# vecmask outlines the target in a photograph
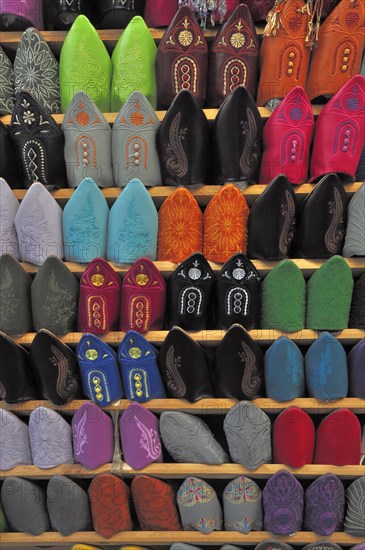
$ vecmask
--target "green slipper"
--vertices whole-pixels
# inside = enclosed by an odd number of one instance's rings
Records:
[[[142,17],[136,15],[130,22],[122,34],[113,52],[112,57],[113,74],[111,92],[111,108],[112,112],[118,112],[131,93],[135,91],[141,92],[148,100],[154,109],[156,109],[157,103],[157,94],[155,68],[155,60],[157,48],[151,34]]]
[[[327,261],[312,275],[307,284],[307,300],[306,327],[316,330],[342,330],[348,327],[353,287],[354,284],[351,270],[346,261],[340,256],[333,256]]]
[[[303,330],[305,323],[305,292],[306,294],[305,281],[302,272],[292,260],[285,260],[276,265],[263,281],[261,298],[262,302],[261,315],[261,329],[276,329],[288,332]]]
[[[106,48],[92,24],[84,15],[79,15],[73,24],[66,37],[61,51],[60,62],[60,81],[61,103],[62,112],[65,112],[76,91],[85,91],[103,113],[110,112],[110,89],[112,69],[111,60]]]

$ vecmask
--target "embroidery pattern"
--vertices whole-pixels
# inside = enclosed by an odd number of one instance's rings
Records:
[[[284,471],[280,471],[269,479],[263,491],[264,506],[265,512],[265,527],[274,533],[286,535],[290,533],[294,533],[300,530],[302,524],[303,510],[303,489],[299,483],[292,474]]]
[[[101,98],[106,85],[106,77],[101,65],[95,61],[94,52],[89,51],[90,45],[87,39],[83,34],[79,37],[78,54],[74,61],[75,65],[74,76],[75,80],[72,84],[75,90],[82,90],[86,92],[93,101],[97,103]]]
[[[216,495],[216,494],[213,488],[205,482],[196,478],[190,477],[182,484],[178,491],[177,496],[177,501],[179,505],[186,507],[192,507],[198,504],[204,504],[210,502]]]
[[[10,61],[3,50],[0,46],[0,114],[10,114],[13,112],[14,100],[14,76],[12,66]]]
[[[192,523],[191,526],[198,530],[202,532],[209,532],[213,530],[220,530],[223,523],[223,521],[218,519],[208,518],[202,517],[197,521]]]
[[[143,48],[139,42],[135,40],[133,45],[133,49],[129,49],[127,56],[122,56],[118,67],[114,71],[112,85],[112,93],[116,97],[129,95],[136,90],[143,91],[148,80],[144,60]]]
[[[61,353],[59,349],[52,345],[51,344],[51,349],[53,356],[49,359],[53,366],[57,368],[58,372],[57,382],[56,387],[57,392],[60,397],[66,399],[76,390],[77,386],[77,382],[72,379],[68,380],[69,371],[67,358]]]
[[[195,62],[192,58],[187,56],[182,57],[178,58],[174,65],[173,71],[174,79],[174,91],[176,95],[180,90],[185,89],[189,90],[193,93],[197,93],[197,88],[198,70],[197,66]]]
[[[260,386],[261,382],[260,376],[258,376],[256,366],[256,359],[255,355],[247,344],[243,341],[241,341],[243,351],[239,352],[240,361],[245,364],[243,376],[241,384],[241,388],[243,393],[249,396],[254,396]]]
[[[247,79],[247,68],[243,60],[237,59],[232,59],[227,62],[224,67],[223,80],[223,92],[224,96],[228,95],[232,91],[238,86],[245,86]]]
[[[0,314],[0,321],[3,323],[7,321],[9,314],[13,315],[17,313],[20,304],[20,300],[16,296],[14,282],[8,267],[5,267],[2,272],[1,276],[0,285],[0,299],[1,303]]]
[[[146,451],[147,457],[153,460],[157,460],[161,453],[161,445],[157,431],[152,428],[149,428],[144,424],[140,421],[136,415],[134,415],[133,418],[135,422],[141,433],[140,442],[140,449],[144,449]]]
[[[174,347],[170,346],[166,356],[166,370],[165,374],[166,382],[167,387],[178,397],[182,398],[186,393],[186,386],[182,378],[179,373],[179,369],[181,368],[181,356],[174,357]]]
[[[284,218],[284,222],[281,231],[279,241],[279,249],[282,255],[287,256],[289,248],[294,237],[295,211],[295,204],[292,196],[288,190],[286,190],[286,203],[281,205],[281,214]]]
[[[180,314],[184,314],[186,310],[186,312],[190,314],[194,314],[197,316],[201,315],[202,312],[203,296],[202,290],[196,287],[190,286],[183,289],[181,293],[180,304]]]
[[[150,315],[150,298],[145,295],[137,295],[132,298],[130,302],[130,314],[129,323],[131,328],[136,327],[140,330],[147,331],[149,327]]]
[[[305,496],[305,526],[321,535],[329,536],[334,532],[341,529],[343,521],[345,501],[345,493],[344,488],[340,480],[335,476],[328,474],[316,480],[307,490]]]
[[[163,159],[166,164],[167,170],[171,176],[183,177],[187,174],[188,168],[188,160],[183,146],[188,130],[187,128],[182,129],[180,128],[181,114],[179,111],[175,116],[171,124],[169,131],[169,142],[166,149],[166,154]]]
[[[67,232],[67,245],[71,247],[76,246],[82,248],[90,243],[97,242],[101,235],[101,231],[97,222],[96,221],[96,214],[92,198],[91,193],[87,193],[85,201],[78,205],[78,209],[74,216]]]
[[[337,188],[334,188],[334,200],[328,203],[329,209],[329,213],[332,214],[332,219],[329,227],[325,235],[325,242],[327,250],[332,254],[336,254],[338,251],[339,243],[341,243],[344,236],[345,230],[343,220],[343,206],[340,194]]]
[[[35,202],[33,210],[25,219],[20,229],[20,233],[19,244],[24,250],[29,251],[36,249],[37,254],[41,254],[44,248],[50,242],[54,242],[53,237],[48,228],[48,222],[43,208],[38,199]]]
[[[84,447],[88,442],[87,434],[85,430],[85,426],[87,418],[87,411],[85,410],[79,422],[74,424],[73,429],[73,437],[75,454],[79,456],[79,455],[84,453]]]
[[[87,298],[87,307],[88,325],[90,328],[95,327],[99,329],[106,330],[107,320],[106,308],[107,304],[105,298],[101,295],[92,295]]]
[[[195,200],[186,194],[184,190],[178,188],[165,202],[161,207],[159,213],[158,254],[158,260],[179,260],[181,261],[197,250],[201,250],[202,242],[202,216],[201,211]]]
[[[255,522],[250,519],[246,516],[244,516],[242,520],[225,521],[224,525],[227,530],[232,530],[240,532],[247,533],[254,529],[256,526]]]
[[[51,316],[53,321],[58,324],[64,324],[71,318],[76,315],[77,309],[74,297],[66,290],[61,288],[53,270],[52,270],[48,281],[48,285],[45,298],[43,305],[43,309]]]
[[[119,232],[118,239],[118,245],[122,253],[123,257],[134,258],[136,259],[143,256],[144,251],[149,249],[152,244],[152,236],[150,230],[141,214],[137,211],[135,199],[133,198],[130,202],[123,225]]]
[[[147,373],[144,369],[138,368],[131,368],[128,375],[129,383],[129,387],[130,395],[134,397],[131,398],[140,397],[142,397],[144,391],[146,399],[150,397],[149,387]]]
[[[297,362],[296,355],[292,348],[288,346],[285,365],[285,371],[291,378],[292,384],[296,386],[300,385],[303,379],[304,375],[302,369],[297,367]]]
[[[331,374],[333,370],[333,360],[330,345],[327,345],[324,352],[321,353],[320,359],[315,365],[312,376],[313,376],[313,384],[318,385],[324,387],[327,382],[327,375]]]
[[[247,179],[253,176],[253,175],[257,169],[260,153],[260,145],[258,139],[258,130],[254,115],[251,109],[246,108],[247,120],[240,122],[242,129],[242,134],[246,136],[244,147],[239,161],[241,172]]]
[[[243,476],[242,476],[237,480],[232,481],[227,487],[224,492],[224,500],[233,504],[241,504],[247,502],[253,503],[259,501],[262,497],[261,492],[258,487],[256,483],[249,479]]]
[[[234,314],[236,315],[241,314],[246,317],[248,312],[249,306],[249,294],[247,290],[243,288],[239,287],[234,287],[228,291],[226,304],[227,310],[226,312],[228,316]]]
[[[100,382],[103,381],[103,389],[105,392],[107,402],[110,401],[110,394],[109,390],[108,381],[105,374],[102,370],[98,369],[92,369],[87,372],[87,383],[90,395],[92,396],[94,395],[97,400],[100,401],[103,399],[103,395],[100,390],[101,386]],[[94,383],[98,381],[98,384]]]
[[[22,35],[17,51],[14,63],[15,85],[15,92],[16,94],[23,89],[29,90],[38,102],[52,113],[60,113],[61,109],[59,89],[60,89],[59,78],[59,66],[47,43],[43,38],[35,29],[29,28]]]

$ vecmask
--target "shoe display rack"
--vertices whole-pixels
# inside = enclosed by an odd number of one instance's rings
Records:
[[[365,466],[355,466],[307,465],[297,470],[278,464],[265,464],[252,471],[238,464],[228,464],[218,465],[165,463],[153,464],[141,471],[136,471],[123,462],[119,465],[107,464],[95,470],[89,470],[78,464],[64,465],[47,470],[32,466],[21,466],[0,473],[1,481],[9,476],[18,476],[36,480],[46,480],[56,474],[67,476],[74,479],[90,479],[101,473],[111,472],[127,478],[143,473],[163,479],[180,479],[193,475],[207,479],[232,479],[239,475],[247,475],[253,479],[266,479],[281,469],[287,469],[300,479],[313,479],[330,472],[345,480],[352,480],[365,474]],[[134,531],[120,533],[107,540],[93,532],[81,532],[65,537],[55,532],[48,532],[36,537],[21,533],[0,533],[0,548],[47,547],[69,548],[75,543],[93,544],[103,547],[127,544],[166,547],[177,541],[202,546],[219,546],[225,544],[254,545],[268,538],[287,542],[297,548],[324,538],[314,533],[302,531],[288,537],[276,537],[267,532],[252,531],[248,534],[224,531],[213,532],[208,535],[193,531],[163,532]],[[275,415],[294,404],[312,415],[323,415],[338,408],[347,408],[359,415],[365,415],[365,399],[347,398],[330,402],[321,402],[311,398],[302,398],[283,403],[260,397],[252,402],[267,413]],[[143,404],[154,413],[173,410],[202,415],[223,415],[236,403],[233,399],[203,399],[195,403],[174,399],[156,399]],[[54,409],[69,418],[84,402],[79,400],[60,407],[47,401],[36,400],[13,405],[1,403],[0,406],[21,416],[27,416],[37,407],[41,405]],[[188,333],[192,338],[205,346],[217,346],[225,334],[221,329]],[[347,329],[334,334],[342,344],[352,346],[365,337],[365,330]],[[249,335],[261,345],[267,346],[283,334],[278,330],[250,330]],[[61,31],[41,31],[54,53],[58,58],[66,33]],[[318,338],[319,332],[307,329],[298,332],[285,334],[299,345],[308,346]],[[222,186],[207,185],[191,191],[203,208]],[[293,259],[306,279],[323,264],[325,260]],[[0,33],[0,43],[10,55],[15,52],[21,33]],[[157,208],[174,191],[175,187],[159,186],[148,190]],[[325,539],[346,547],[358,544],[362,540],[340,531]],[[113,49],[122,31],[102,30],[98,32],[110,53]],[[365,257],[346,259],[355,279],[365,272]],[[247,188],[242,192],[250,206],[267,186],[257,184]],[[62,208],[74,193],[73,189],[59,189],[51,192]],[[168,331],[150,331],[144,337],[158,347],[165,339]],[[111,332],[100,337],[115,348],[125,336],[123,332]],[[279,262],[254,260],[254,264],[261,275],[265,275]],[[173,262],[160,262],[154,263],[167,279],[177,266]],[[101,190],[110,206],[123,190],[117,188],[108,188]],[[315,185],[307,183],[294,187],[299,201],[308,195]],[[81,338],[82,333],[70,333],[60,338],[74,349]],[[79,279],[85,269],[85,265],[67,262],[68,267]],[[122,400],[104,409],[108,411],[123,411],[130,403],[126,400]],[[28,333],[15,340],[27,348],[34,339],[35,333]],[[361,187],[361,181],[345,185],[345,189],[350,197]],[[38,270],[38,266],[22,263],[24,269],[33,276]],[[163,30],[150,29],[153,37],[157,43],[163,35]],[[26,190],[18,189],[13,193],[19,201],[25,197]],[[112,265],[118,273],[125,274],[129,266]],[[209,121],[215,118],[217,110],[209,109],[205,111]],[[270,115],[270,110],[260,107],[260,114],[265,121]],[[111,125],[116,117],[116,113],[106,113],[106,118]],[[205,34],[208,40],[215,36],[216,30],[207,30]],[[321,112],[321,106],[312,106],[315,117]],[[53,115],[57,123],[62,123],[63,115]],[[218,264],[210,263],[216,273],[222,267]],[[10,116],[0,118],[6,124],[10,124]],[[161,121],[165,112],[159,111],[157,115]],[[258,27],[257,33],[262,35],[263,27]]]

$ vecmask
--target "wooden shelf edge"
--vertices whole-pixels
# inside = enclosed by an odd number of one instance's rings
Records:
[[[207,108],[203,110],[209,122],[215,119],[219,109],[211,109]],[[261,117],[266,120],[271,116],[272,112],[269,108],[265,107],[258,107],[259,112]],[[108,113],[103,113],[106,120],[109,124],[114,124],[117,117],[118,113],[114,112]],[[64,114],[51,114],[56,123],[60,125],[62,124],[64,118]],[[312,105],[313,115],[318,116],[322,110],[324,106],[322,105]],[[165,110],[156,111],[156,115],[160,123],[164,118],[166,112]],[[11,119],[11,115],[5,115],[1,117],[2,122],[6,125],[10,125]]]
[[[321,333],[310,329],[304,329],[300,331],[288,333],[273,329],[271,330],[258,329],[248,331],[249,334],[256,342],[269,345],[281,336],[285,335],[298,344],[310,344],[319,338]],[[227,331],[217,329],[193,332],[188,333],[194,341],[207,346],[215,346],[219,344]],[[346,329],[335,333],[337,340],[344,344],[354,344],[361,339],[365,337],[365,329]],[[152,343],[157,345],[162,344],[167,336],[168,331],[150,331],[144,334],[145,338]],[[115,332],[110,332],[104,335],[100,335],[101,340],[110,344],[119,344],[123,339],[126,333],[117,331]],[[61,341],[67,344],[76,345],[80,340],[83,334],[78,332],[72,332],[60,337]],[[31,344],[36,334],[37,333],[28,333],[13,339],[18,343],[27,346]]]
[[[216,531],[207,535],[192,531],[166,531],[162,532],[144,531],[128,531],[118,533],[108,540],[94,532],[78,532],[66,537],[54,532],[48,532],[38,536],[19,533],[0,533],[1,548],[10,547],[20,545],[31,547],[53,545],[59,546],[73,543],[98,544],[105,546],[120,544],[129,544],[153,546],[157,545],[168,546],[177,541],[195,545],[216,545],[231,544],[248,545],[257,544],[266,539],[272,539],[293,544],[306,544],[324,539],[313,532],[299,532],[289,536],[279,537],[273,535],[269,532],[259,531],[243,534],[231,531]],[[361,539],[342,532],[335,532],[325,540],[345,545],[353,545],[361,542]]]
[[[198,188],[190,190],[200,206],[204,207],[215,195],[221,189],[222,185],[205,185]],[[158,186],[147,189],[157,208],[161,206],[165,199],[173,193],[178,188],[171,186]],[[260,196],[267,187],[267,185],[259,184],[255,184],[247,187],[242,192],[249,206]],[[50,191],[57,202],[63,205],[70,199],[74,191],[70,187]],[[304,184],[293,186],[293,188],[299,201],[305,197],[315,188],[315,184],[305,183]],[[115,187],[101,189],[101,190],[108,203],[113,204],[123,190]],[[344,185],[344,187],[349,196],[353,195],[355,192],[359,190],[363,182],[355,182]],[[27,191],[26,189],[14,189],[13,192],[18,201],[23,200]]]
[[[23,465],[4,471],[0,471],[0,480],[14,476],[38,480],[49,479],[56,474],[78,479],[91,479],[101,473],[113,473],[123,477],[134,477],[140,475],[148,475],[164,479],[184,479],[189,476],[196,476],[208,479],[224,479],[229,480],[241,475],[256,479],[266,479],[283,469],[290,472],[300,479],[314,479],[330,472],[342,479],[355,479],[365,474],[365,466],[361,465],[338,466],[330,465],[319,465],[311,464],[298,469],[294,469],[282,464],[265,464],[254,470],[250,470],[239,464],[205,465],[207,464],[166,463],[152,464],[141,470],[135,470],[124,462],[119,467],[109,463],[94,470],[90,470],[78,464],[65,464],[54,468],[46,469],[39,468],[33,465]]]
[[[300,268],[304,275],[310,275],[324,264],[326,260],[308,259],[293,259],[291,260]],[[365,271],[365,257],[356,257],[354,258],[344,258],[346,262],[353,272],[354,275],[359,275]],[[265,275],[271,271],[281,261],[264,261],[253,259],[252,262],[261,275]],[[179,265],[169,261],[153,261],[156,268],[166,277],[170,276]],[[65,261],[64,263],[73,274],[80,276],[84,272],[88,265],[74,262]],[[130,268],[132,264],[117,264],[113,262],[108,262],[118,274],[125,275]],[[40,267],[29,263],[20,263],[25,271],[31,274],[35,274],[39,271]],[[215,262],[209,262],[214,273],[219,273],[223,265]]]
[[[348,408],[356,414],[365,414],[365,399],[355,398],[351,397],[328,402],[320,401],[316,399],[304,397],[285,402],[278,402],[268,398],[257,398],[251,402],[267,413],[272,414],[277,414],[291,406],[296,406],[311,414],[326,414],[339,408]],[[203,399],[193,403],[180,399],[166,398],[168,399],[156,399],[145,402],[143,406],[152,412],[157,414],[167,411],[177,411],[200,415],[225,414],[237,403],[237,400],[221,398]],[[16,404],[8,404],[1,402],[0,407],[20,415],[28,415],[37,407],[42,406],[50,408],[66,415],[73,415],[88,400],[75,400],[63,406],[53,404],[49,401],[41,400],[32,400]],[[116,410],[123,411],[130,405],[131,401],[124,399],[102,409],[108,411]]]

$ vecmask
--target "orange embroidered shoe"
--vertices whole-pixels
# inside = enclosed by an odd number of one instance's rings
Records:
[[[157,260],[165,260],[179,263],[195,252],[202,251],[202,235],[203,231],[202,218],[202,213],[193,195],[185,188],[178,188],[166,199],[159,210],[158,219],[159,233],[158,231]]]
[[[209,260],[223,263],[235,253],[240,252],[246,253],[247,235],[247,223],[249,212],[249,208],[243,194],[232,184],[227,184],[210,200],[204,213],[204,233],[203,252],[206,258]]]

